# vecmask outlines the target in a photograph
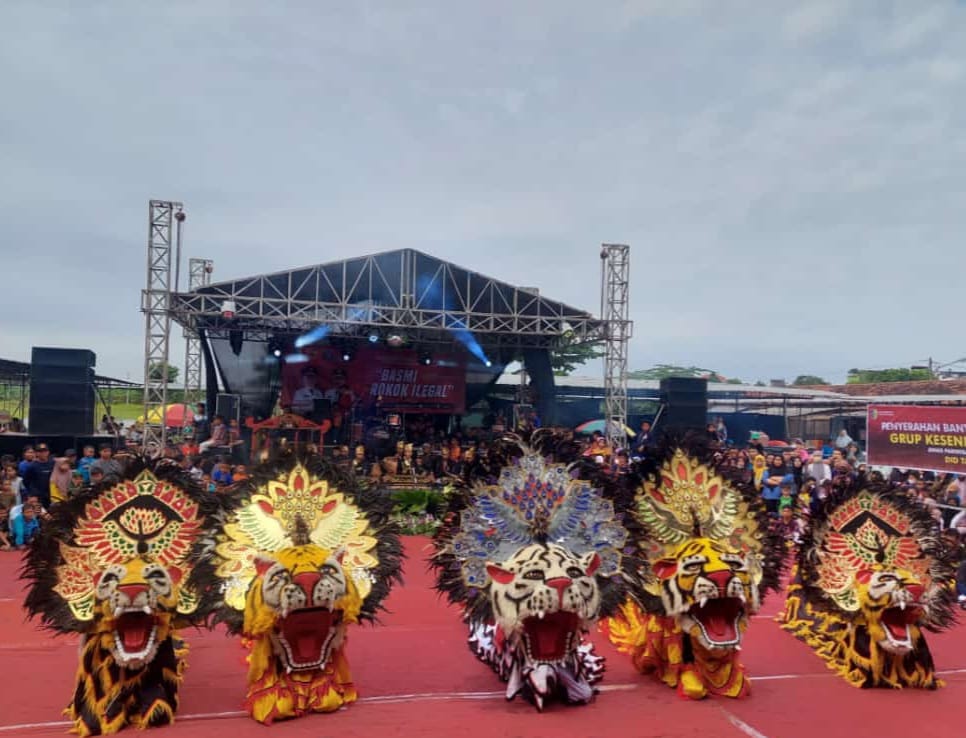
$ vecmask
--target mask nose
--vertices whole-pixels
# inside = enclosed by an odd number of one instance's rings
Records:
[[[571,585],[572,579],[565,577],[559,577],[550,579],[545,582],[547,586],[557,590],[558,596],[558,606],[562,606],[562,601],[565,590]]]
[[[118,584],[118,590],[127,596],[127,597],[132,604],[135,601],[139,595],[147,593],[147,586],[143,584]]]
[[[321,575],[317,572],[306,572],[294,575],[292,579],[295,584],[300,587],[310,602],[312,599],[314,590],[316,585],[321,579]]]
[[[732,572],[728,569],[705,573],[706,578],[714,582],[718,589],[721,596],[726,594],[728,584],[732,578]]]
[[[924,587],[920,584],[909,584],[905,586],[906,591],[910,594],[914,602],[918,602],[922,596],[924,592]]]

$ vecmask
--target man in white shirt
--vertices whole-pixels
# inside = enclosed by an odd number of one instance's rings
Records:
[[[310,366],[303,370],[302,375],[302,385],[293,395],[291,402],[291,411],[299,415],[306,416],[311,415],[314,409],[314,401],[317,399],[324,399],[325,394],[316,387],[317,377],[316,370]]]
[[[803,477],[807,479],[808,477],[814,478],[819,485],[825,480],[832,480],[832,474],[830,466],[823,460],[821,452],[814,452],[811,458],[811,462],[804,467],[803,472]]]

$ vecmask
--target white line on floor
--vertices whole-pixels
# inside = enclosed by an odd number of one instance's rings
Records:
[[[730,723],[742,732],[751,738],[768,738],[767,736],[736,716],[726,710],[722,710],[727,717]]]
[[[381,695],[358,698],[358,704],[395,704],[417,702],[449,700],[485,700],[502,699],[506,696],[504,691],[472,691],[462,692],[418,693]],[[242,711],[225,711],[227,712],[195,713],[178,716],[176,721],[183,722],[244,717],[248,714]],[[0,726],[0,733],[5,733],[42,728],[58,728],[71,727],[68,721],[26,723]],[[835,678],[833,673],[815,673],[813,674],[786,674],[755,676],[750,678],[754,681],[785,680],[818,677]],[[639,682],[631,683],[605,684],[597,688],[601,692],[633,691],[650,682],[646,677]],[[767,738],[767,737],[726,710],[722,710],[734,726],[752,738]],[[935,672],[940,675],[966,673],[966,667]]]

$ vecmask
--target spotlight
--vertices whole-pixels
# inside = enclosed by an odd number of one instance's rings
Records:
[[[432,364],[432,355],[426,352],[422,352],[419,356],[419,362],[424,365],[428,366]]]
[[[402,346],[405,342],[405,338],[398,334],[391,334],[387,339],[387,344],[392,347],[398,347]]]
[[[268,350],[275,358],[279,358],[283,355],[284,343],[279,337],[271,337],[268,342]]]
[[[352,354],[350,350],[346,349],[344,349],[342,355],[342,361],[347,362],[349,362],[352,358]]]
[[[373,332],[368,335],[368,339],[369,343],[373,344],[378,343],[380,337],[378,333]]]
[[[488,359],[486,359],[484,363],[485,367],[489,368],[492,367],[492,362]]]
[[[236,305],[234,301],[230,300],[226,300],[222,303],[221,310],[221,314],[224,319],[230,319],[234,318],[235,313],[236,309]]]

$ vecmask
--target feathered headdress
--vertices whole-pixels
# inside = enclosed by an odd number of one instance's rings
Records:
[[[161,564],[181,581],[200,563],[194,549],[197,542],[215,522],[220,508],[217,501],[168,460],[154,461],[135,459],[128,465],[124,478],[118,482],[103,483],[53,507],[50,520],[44,522],[41,533],[30,549],[22,575],[31,584],[24,604],[31,618],[40,614],[44,626],[62,632],[85,632],[94,618],[96,582],[106,568],[141,556]],[[201,621],[205,614],[196,590],[189,586],[181,586],[177,611],[187,622]]]
[[[490,580],[485,564],[503,562],[521,548],[536,543],[556,543],[578,555],[594,552],[601,558],[596,574],[601,588],[602,616],[607,615],[621,603],[630,589],[639,589],[638,570],[641,564],[632,535],[624,525],[612,499],[605,498],[601,490],[588,480],[578,478],[578,466],[550,460],[517,439],[511,439],[491,451],[505,463],[497,478],[476,479],[468,491],[456,497],[435,541],[437,551],[430,562],[437,572],[439,590],[446,593],[451,602],[466,604],[471,621],[486,622],[491,616],[489,598],[480,596]]]
[[[723,543],[745,556],[761,595],[770,590],[777,590],[784,556],[783,540],[772,530],[765,504],[751,483],[727,469],[718,467],[707,444],[690,438],[678,439],[670,438],[642,469],[645,480],[636,497],[636,513],[645,530],[646,556],[649,561],[672,558],[680,545],[691,538],[702,537]],[[657,581],[651,578],[648,588],[656,594]]]
[[[241,630],[246,593],[256,574],[255,558],[260,554],[309,543],[334,551],[341,550],[347,576],[351,576],[363,600],[361,618],[374,619],[394,580],[401,580],[400,570],[402,551],[395,524],[389,521],[392,502],[389,496],[359,487],[356,482],[318,455],[300,455],[289,451],[255,468],[239,492],[236,507],[216,530],[213,543],[216,565],[210,580],[202,584],[206,597],[219,601],[220,609],[217,619],[224,620],[232,631]]]
[[[955,552],[942,541],[938,526],[927,508],[901,491],[892,489],[880,482],[868,482],[857,488],[844,488],[833,491],[822,503],[812,517],[799,551],[798,571],[811,605],[819,609],[835,609],[847,616],[858,614],[860,607],[854,584],[856,572],[877,566],[906,569],[918,576],[924,588],[924,598],[927,602],[925,628],[935,631],[951,626],[955,619],[953,605],[956,596],[948,583],[955,579]]]

